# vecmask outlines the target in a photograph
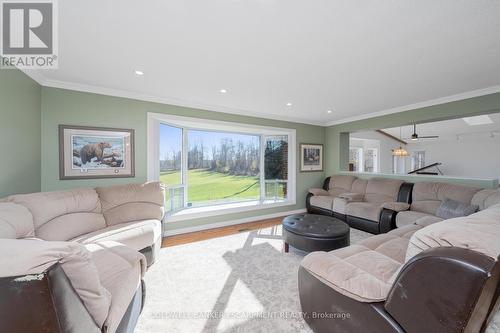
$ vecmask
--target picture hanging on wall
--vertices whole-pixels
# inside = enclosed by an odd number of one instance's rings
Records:
[[[59,125],[59,158],[60,180],[79,179],[118,178],[135,177],[134,164],[134,130],[130,129],[103,128],[97,127]]]
[[[301,156],[301,160],[300,171],[304,172],[323,171],[323,144],[300,144]]]

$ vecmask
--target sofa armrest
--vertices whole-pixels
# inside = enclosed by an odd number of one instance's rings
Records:
[[[41,274],[16,276],[0,278],[0,322],[2,322],[2,330],[6,332],[31,332],[78,333],[100,333],[101,329],[96,324],[73,287],[60,264],[55,264]]]
[[[312,188],[308,190],[308,192],[316,196],[330,196],[330,193],[327,191],[323,189],[317,188]]]
[[[2,264],[0,268],[0,277],[7,277],[43,274],[55,265],[59,264],[88,311],[91,315],[98,326],[102,326],[108,315],[109,308],[111,303],[111,294],[102,286],[97,268],[92,260],[90,252],[81,244],[74,242],[67,242],[45,241],[33,239],[3,239],[0,243],[0,253],[2,253]]]
[[[396,217],[399,212],[408,210],[410,206],[409,204],[402,202],[386,202],[381,205],[382,209],[380,216],[379,223],[379,233],[385,233],[391,230],[396,228]]]
[[[499,263],[492,258],[478,252],[458,247],[439,247],[424,251],[409,260],[401,269],[388,295],[385,305],[387,312],[403,327],[406,332],[463,332],[465,327],[465,331],[479,332],[484,325],[492,306],[495,302],[495,292],[499,279]]]
[[[383,208],[395,211],[395,212],[399,212],[408,210],[410,207],[411,206],[407,203],[401,202],[386,202],[382,204],[382,208]]]
[[[343,193],[339,195],[339,197],[347,200],[350,202],[362,202],[364,199],[364,195],[360,193]]]

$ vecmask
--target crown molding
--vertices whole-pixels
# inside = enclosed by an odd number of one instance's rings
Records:
[[[291,122],[303,124],[307,124],[319,126],[323,126],[324,122],[297,117],[282,115],[266,114],[248,110],[212,105],[202,103],[183,100],[170,97],[163,97],[138,93],[130,91],[83,84],[47,79],[46,80],[41,74],[42,80],[38,80],[31,77],[43,86],[98,94],[144,101],[183,107],[199,109],[209,111],[233,114],[238,115]],[[37,73],[38,79],[40,78]]]
[[[430,100],[393,108],[379,111],[358,116],[343,118],[333,121],[329,122],[324,126],[331,126],[345,123],[367,119],[391,114],[427,107],[466,99],[500,92],[500,85],[496,85],[498,86],[494,86],[467,92],[448,96]]]
[[[104,95],[158,103],[217,112],[253,117],[276,120],[327,127],[340,124],[372,118],[397,113],[466,99],[500,92],[500,85],[493,86],[485,88],[411,104],[356,116],[343,118],[328,122],[284,115],[276,115],[229,107],[210,105],[198,102],[182,100],[170,97],[164,97],[149,95],[123,90],[56,80],[47,79],[39,70],[20,70],[43,86]]]
[[[41,73],[41,72],[37,70],[23,69],[17,68],[29,77],[39,84],[43,86],[46,81],[45,77]]]

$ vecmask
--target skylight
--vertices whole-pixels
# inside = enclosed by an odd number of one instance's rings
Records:
[[[492,124],[493,122],[491,118],[487,115],[483,115],[479,116],[469,117],[461,118],[470,126],[475,126],[479,125]]]

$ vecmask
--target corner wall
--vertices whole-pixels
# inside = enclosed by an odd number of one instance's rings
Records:
[[[41,86],[18,69],[0,69],[0,149],[1,153],[0,170],[0,198],[13,194],[35,192],[40,191],[41,185],[41,174],[40,170],[41,160],[40,146],[41,124],[41,115],[40,111],[41,99]]]

